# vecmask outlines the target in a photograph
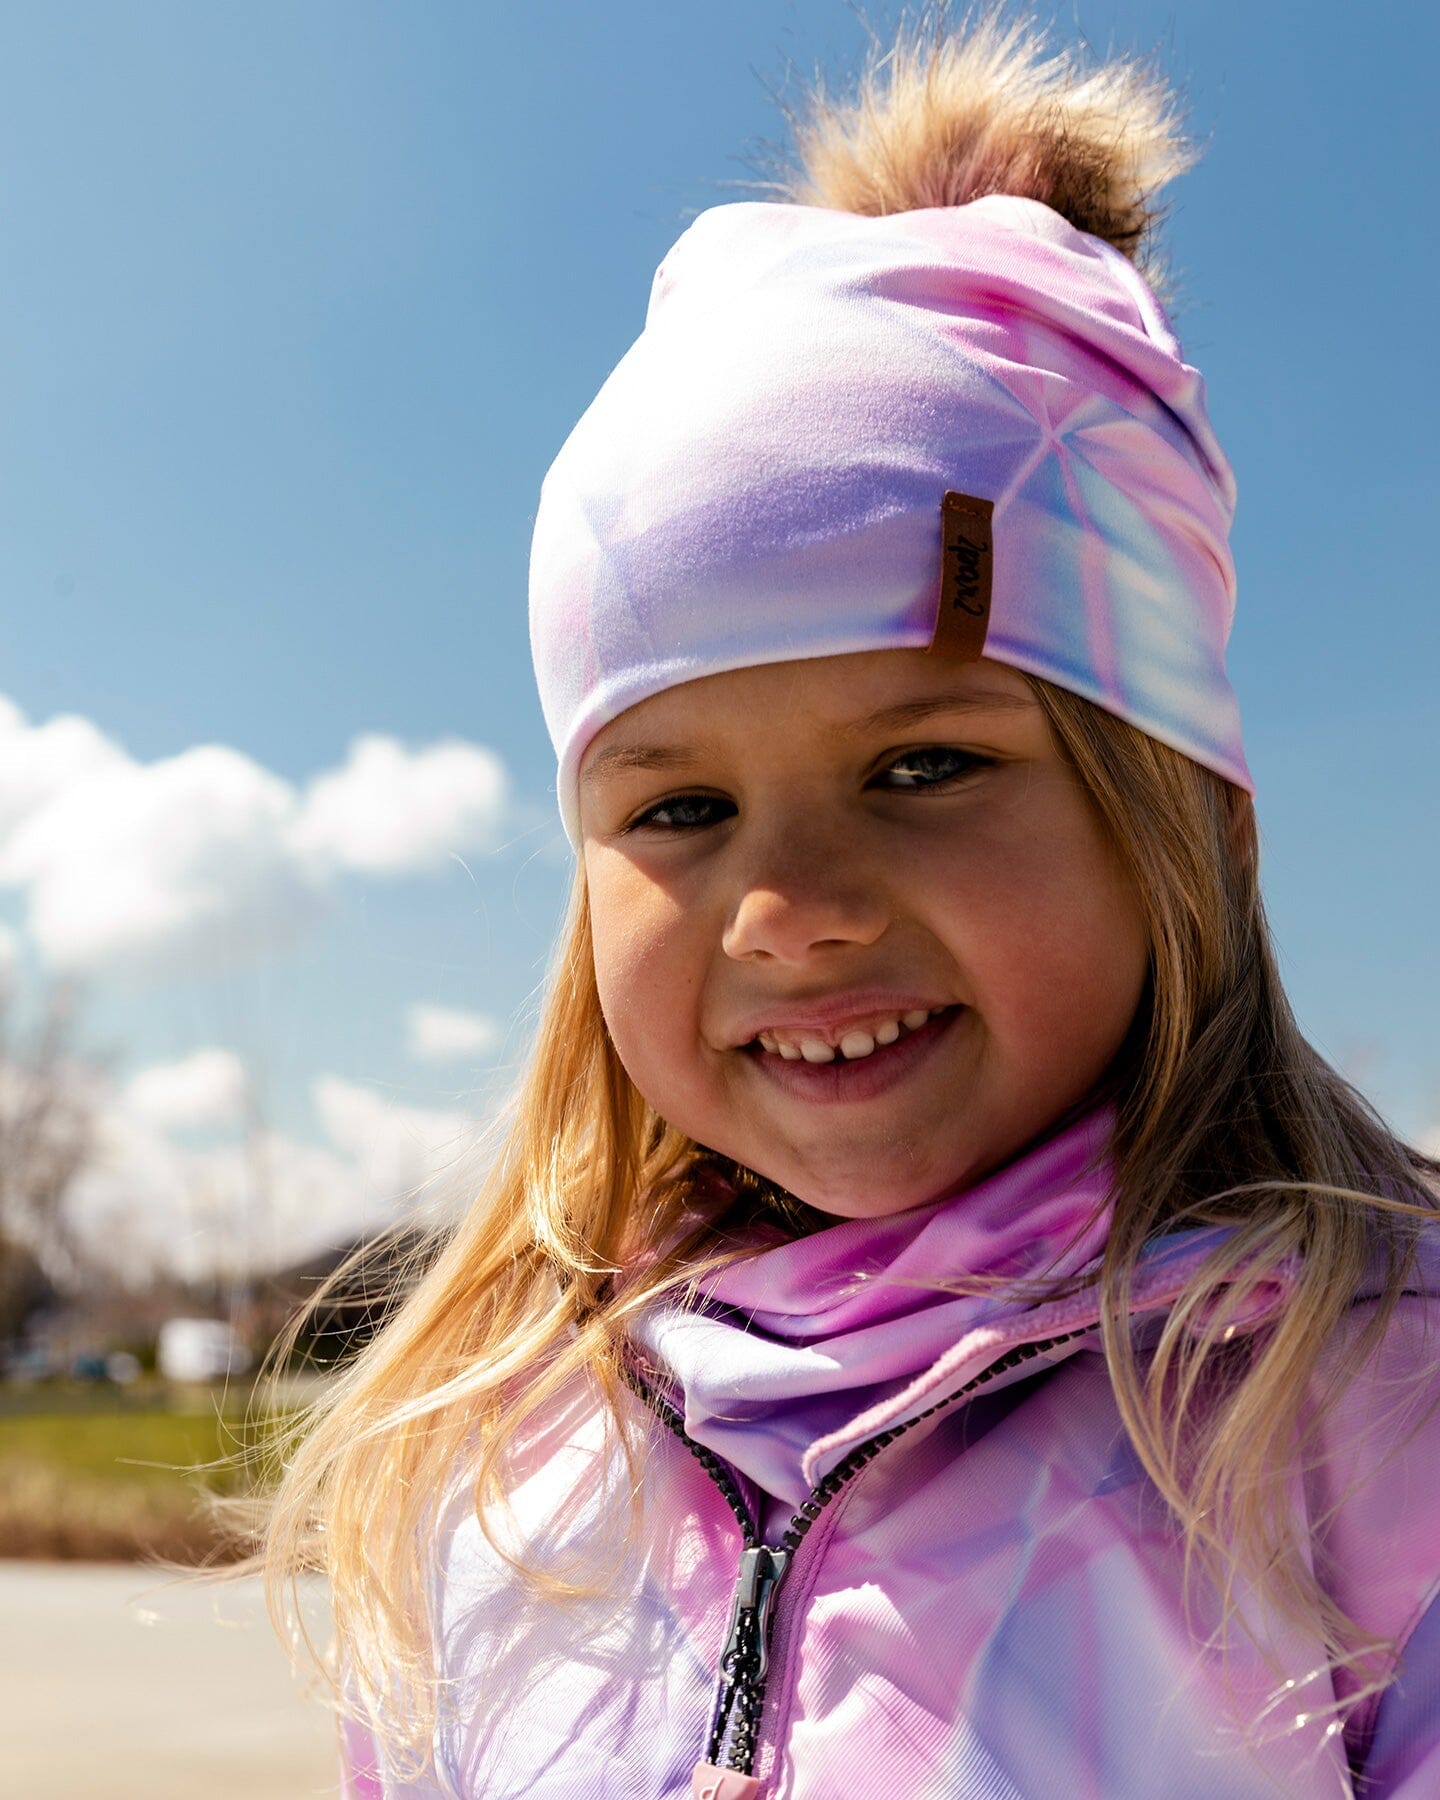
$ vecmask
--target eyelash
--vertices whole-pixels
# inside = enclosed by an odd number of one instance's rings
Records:
[[[648,827],[678,833],[703,829],[720,821],[712,818],[686,824],[666,824],[659,819],[660,814],[695,805],[728,808],[727,816],[732,816],[735,810],[734,803],[721,797],[703,794],[679,794],[656,803],[639,814],[623,828],[627,832]]]
[[[906,769],[913,774],[916,766],[932,759],[948,759],[959,766],[949,773],[927,780],[901,782],[886,791],[910,794],[948,792],[967,777],[990,765],[992,760],[975,753],[938,745],[920,747],[897,755],[879,769],[867,785],[875,785],[878,777]],[[680,793],[657,802],[641,812],[624,827],[625,832],[648,828],[677,833],[686,833],[705,829],[722,821],[714,816],[683,823],[664,822],[659,815],[688,807],[724,808],[723,817],[732,817],[736,809],[733,802],[721,796],[698,793]]]
[[[950,759],[961,767],[951,773],[932,780],[903,784],[896,790],[909,792],[947,790],[964,777],[990,765],[992,760],[976,753],[939,745],[929,745],[910,750],[890,760],[879,773],[894,773],[908,763],[912,765],[934,758]]]

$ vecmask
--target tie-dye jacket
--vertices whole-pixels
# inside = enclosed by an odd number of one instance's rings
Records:
[[[968,1333],[905,1395],[910,1426],[875,1444],[875,1413],[832,1435],[826,1467],[848,1456],[859,1465],[802,1536],[776,1599],[754,1766],[764,1800],[1313,1800],[1433,1800],[1440,1795],[1440,1431],[1435,1382],[1414,1377],[1432,1364],[1440,1259],[1427,1252],[1370,1368],[1329,1413],[1294,1498],[1309,1522],[1321,1584],[1354,1619],[1404,1650],[1401,1678],[1338,1725],[1334,1703],[1354,1690],[1303,1632],[1272,1633],[1272,1665],[1238,1623],[1215,1642],[1222,1608],[1201,1579],[1185,1600],[1175,1539],[1160,1500],[1128,1450],[1098,1344],[1093,1295],[1057,1300]],[[375,1739],[358,1724],[344,1732],[348,1799],[654,1800],[755,1790],[696,1777],[716,1709],[717,1660],[732,1617],[742,1524],[704,1461],[659,1427],[641,1469],[632,1472],[593,1400],[580,1392],[529,1444],[507,1534],[527,1560],[561,1576],[599,1569],[606,1596],[552,1601],[525,1590],[482,1535],[463,1492],[440,1515],[436,1653],[447,1690],[431,1768],[423,1777],[384,1776]],[[1137,1330],[1157,1320],[1184,1280],[1190,1255],[1147,1262],[1133,1292]],[[791,1512],[738,1476],[733,1483],[764,1541],[777,1543]]]

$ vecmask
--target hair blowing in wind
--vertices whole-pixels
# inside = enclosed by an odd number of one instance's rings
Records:
[[[1365,1630],[1321,1585],[1291,1509],[1293,1471],[1305,1463],[1314,1395],[1337,1396],[1359,1377],[1405,1286],[1421,1221],[1432,1217],[1434,1165],[1400,1142],[1301,1034],[1282,991],[1262,903],[1253,802],[1238,785],[1077,693],[1031,676],[1047,721],[1139,892],[1150,943],[1146,996],[1105,1088],[1115,1112],[1113,1223],[1098,1280],[1109,1376],[1136,1455],[1172,1513],[1186,1556],[1228,1595],[1258,1590],[1276,1618],[1312,1628],[1334,1663],[1355,1672],[1336,1717],[1392,1678],[1391,1646]],[[354,1691],[422,1755],[436,1716],[430,1576],[422,1551],[437,1496],[463,1466],[483,1528],[522,1580],[561,1599],[604,1585],[606,1567],[533,1570],[507,1546],[502,1522],[515,1454],[578,1381],[597,1392],[639,1478],[647,1440],[627,1406],[622,1357],[628,1324],[663,1291],[681,1292],[727,1258],[735,1221],[763,1213],[800,1232],[817,1222],[791,1200],[675,1129],[640,1095],[619,1059],[600,1007],[584,873],[579,874],[529,1058],[485,1184],[459,1223],[428,1247],[399,1311],[300,1422],[256,1549],[278,1608],[301,1570],[326,1571]],[[1154,73],[1128,57],[1088,66],[1077,52],[1051,50],[1034,24],[988,9],[953,27],[930,16],[875,53],[848,96],[816,91],[794,118],[797,164],[777,198],[874,218],[1005,195],[1037,200],[1154,273],[1159,195],[1193,163],[1174,96]],[[1143,1361],[1128,1333],[1126,1299],[1145,1246],[1196,1223],[1231,1228],[1175,1305]],[[1367,1269],[1378,1266],[1381,1298],[1363,1331],[1346,1328],[1350,1300]],[[1228,1325],[1251,1302],[1281,1286],[1289,1297],[1261,1329],[1236,1337]],[[719,1217],[703,1203],[718,1190],[735,1197]]]

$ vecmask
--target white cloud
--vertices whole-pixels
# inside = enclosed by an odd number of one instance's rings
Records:
[[[422,1193],[458,1176],[476,1149],[477,1121],[462,1112],[398,1104],[371,1087],[324,1075],[312,1085],[315,1108],[333,1147],[357,1169],[370,1195],[389,1201]]]
[[[406,1014],[407,1048],[411,1057],[420,1061],[442,1063],[483,1059],[493,1054],[504,1042],[504,1027],[498,1019],[479,1013],[432,1004],[418,1003],[409,1007]]]
[[[29,929],[42,953],[60,968],[83,969],[125,960],[188,966],[247,951],[286,934],[315,910],[318,896],[314,878],[303,869],[287,842],[296,802],[290,785],[234,750],[204,745],[147,766],[126,759],[85,773],[20,821],[0,848],[0,880],[29,887]]]
[[[15,971],[20,959],[20,941],[16,933],[7,926],[0,924],[0,994],[4,993],[13,981]]]
[[[227,1279],[250,1270],[285,1266],[409,1215],[431,1216],[465,1195],[475,1172],[476,1121],[453,1111],[395,1104],[369,1088],[330,1075],[315,1082],[312,1096],[328,1143],[306,1143],[273,1131],[200,1149],[177,1144],[166,1133],[138,1078],[119,1089],[97,1088],[97,1153],[71,1193],[69,1212],[85,1244],[103,1243],[107,1266],[135,1277],[160,1267],[193,1279]],[[199,1063],[198,1055],[172,1068]]]
[[[41,726],[31,726],[19,708],[0,695],[0,843],[14,827],[78,781],[130,761],[123,750],[106,737],[89,721],[75,715],[60,715]]]
[[[161,1130],[219,1128],[240,1124],[244,1115],[247,1083],[243,1063],[233,1051],[217,1048],[203,1048],[175,1063],[153,1066],[135,1075],[126,1085],[123,1096],[125,1107]]]
[[[297,1261],[325,1245],[342,1242],[382,1222],[355,1169],[333,1151],[269,1133],[244,1144],[231,1142],[200,1151],[177,1145],[147,1119],[120,1102],[101,1116],[96,1158],[73,1188],[68,1209],[82,1245],[103,1244],[107,1266],[136,1279],[159,1268],[192,1279],[224,1279]]]
[[[508,782],[502,762],[483,746],[452,740],[412,751],[390,737],[366,736],[353,742],[343,768],[319,774],[304,791],[234,749],[205,744],[153,763],[140,763],[81,717],[61,717],[34,727],[12,703],[0,697],[0,883],[26,894],[28,931],[41,955],[54,967],[78,973],[125,964],[149,971],[212,967],[287,938],[321,911],[332,881],[349,870],[391,875],[432,871],[451,853],[466,854],[494,844],[507,810]]]
[[[352,742],[346,765],[311,782],[294,837],[300,848],[335,866],[374,873],[394,874],[440,868],[450,856],[492,847],[507,806],[508,784],[503,764],[490,750],[453,739],[412,752],[393,738],[365,734]]]

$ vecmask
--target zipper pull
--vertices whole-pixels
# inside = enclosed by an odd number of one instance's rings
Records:
[[[765,1548],[762,1553],[766,1560],[761,1569],[756,1614],[758,1680],[763,1686],[768,1674],[768,1663],[773,1611],[780,1587],[789,1565],[791,1555],[790,1551]]]
[[[751,1772],[765,1695],[774,1602],[790,1562],[790,1551],[755,1545],[742,1552],[730,1624],[719,1660],[720,1693],[707,1758],[693,1770],[692,1800],[758,1800],[761,1785]]]
[[[733,1678],[741,1661],[753,1661],[753,1667],[743,1672],[763,1683],[768,1671],[769,1641],[773,1609],[779,1587],[787,1571],[791,1552],[758,1545],[742,1552],[730,1626],[721,1655],[720,1666],[723,1673]]]

